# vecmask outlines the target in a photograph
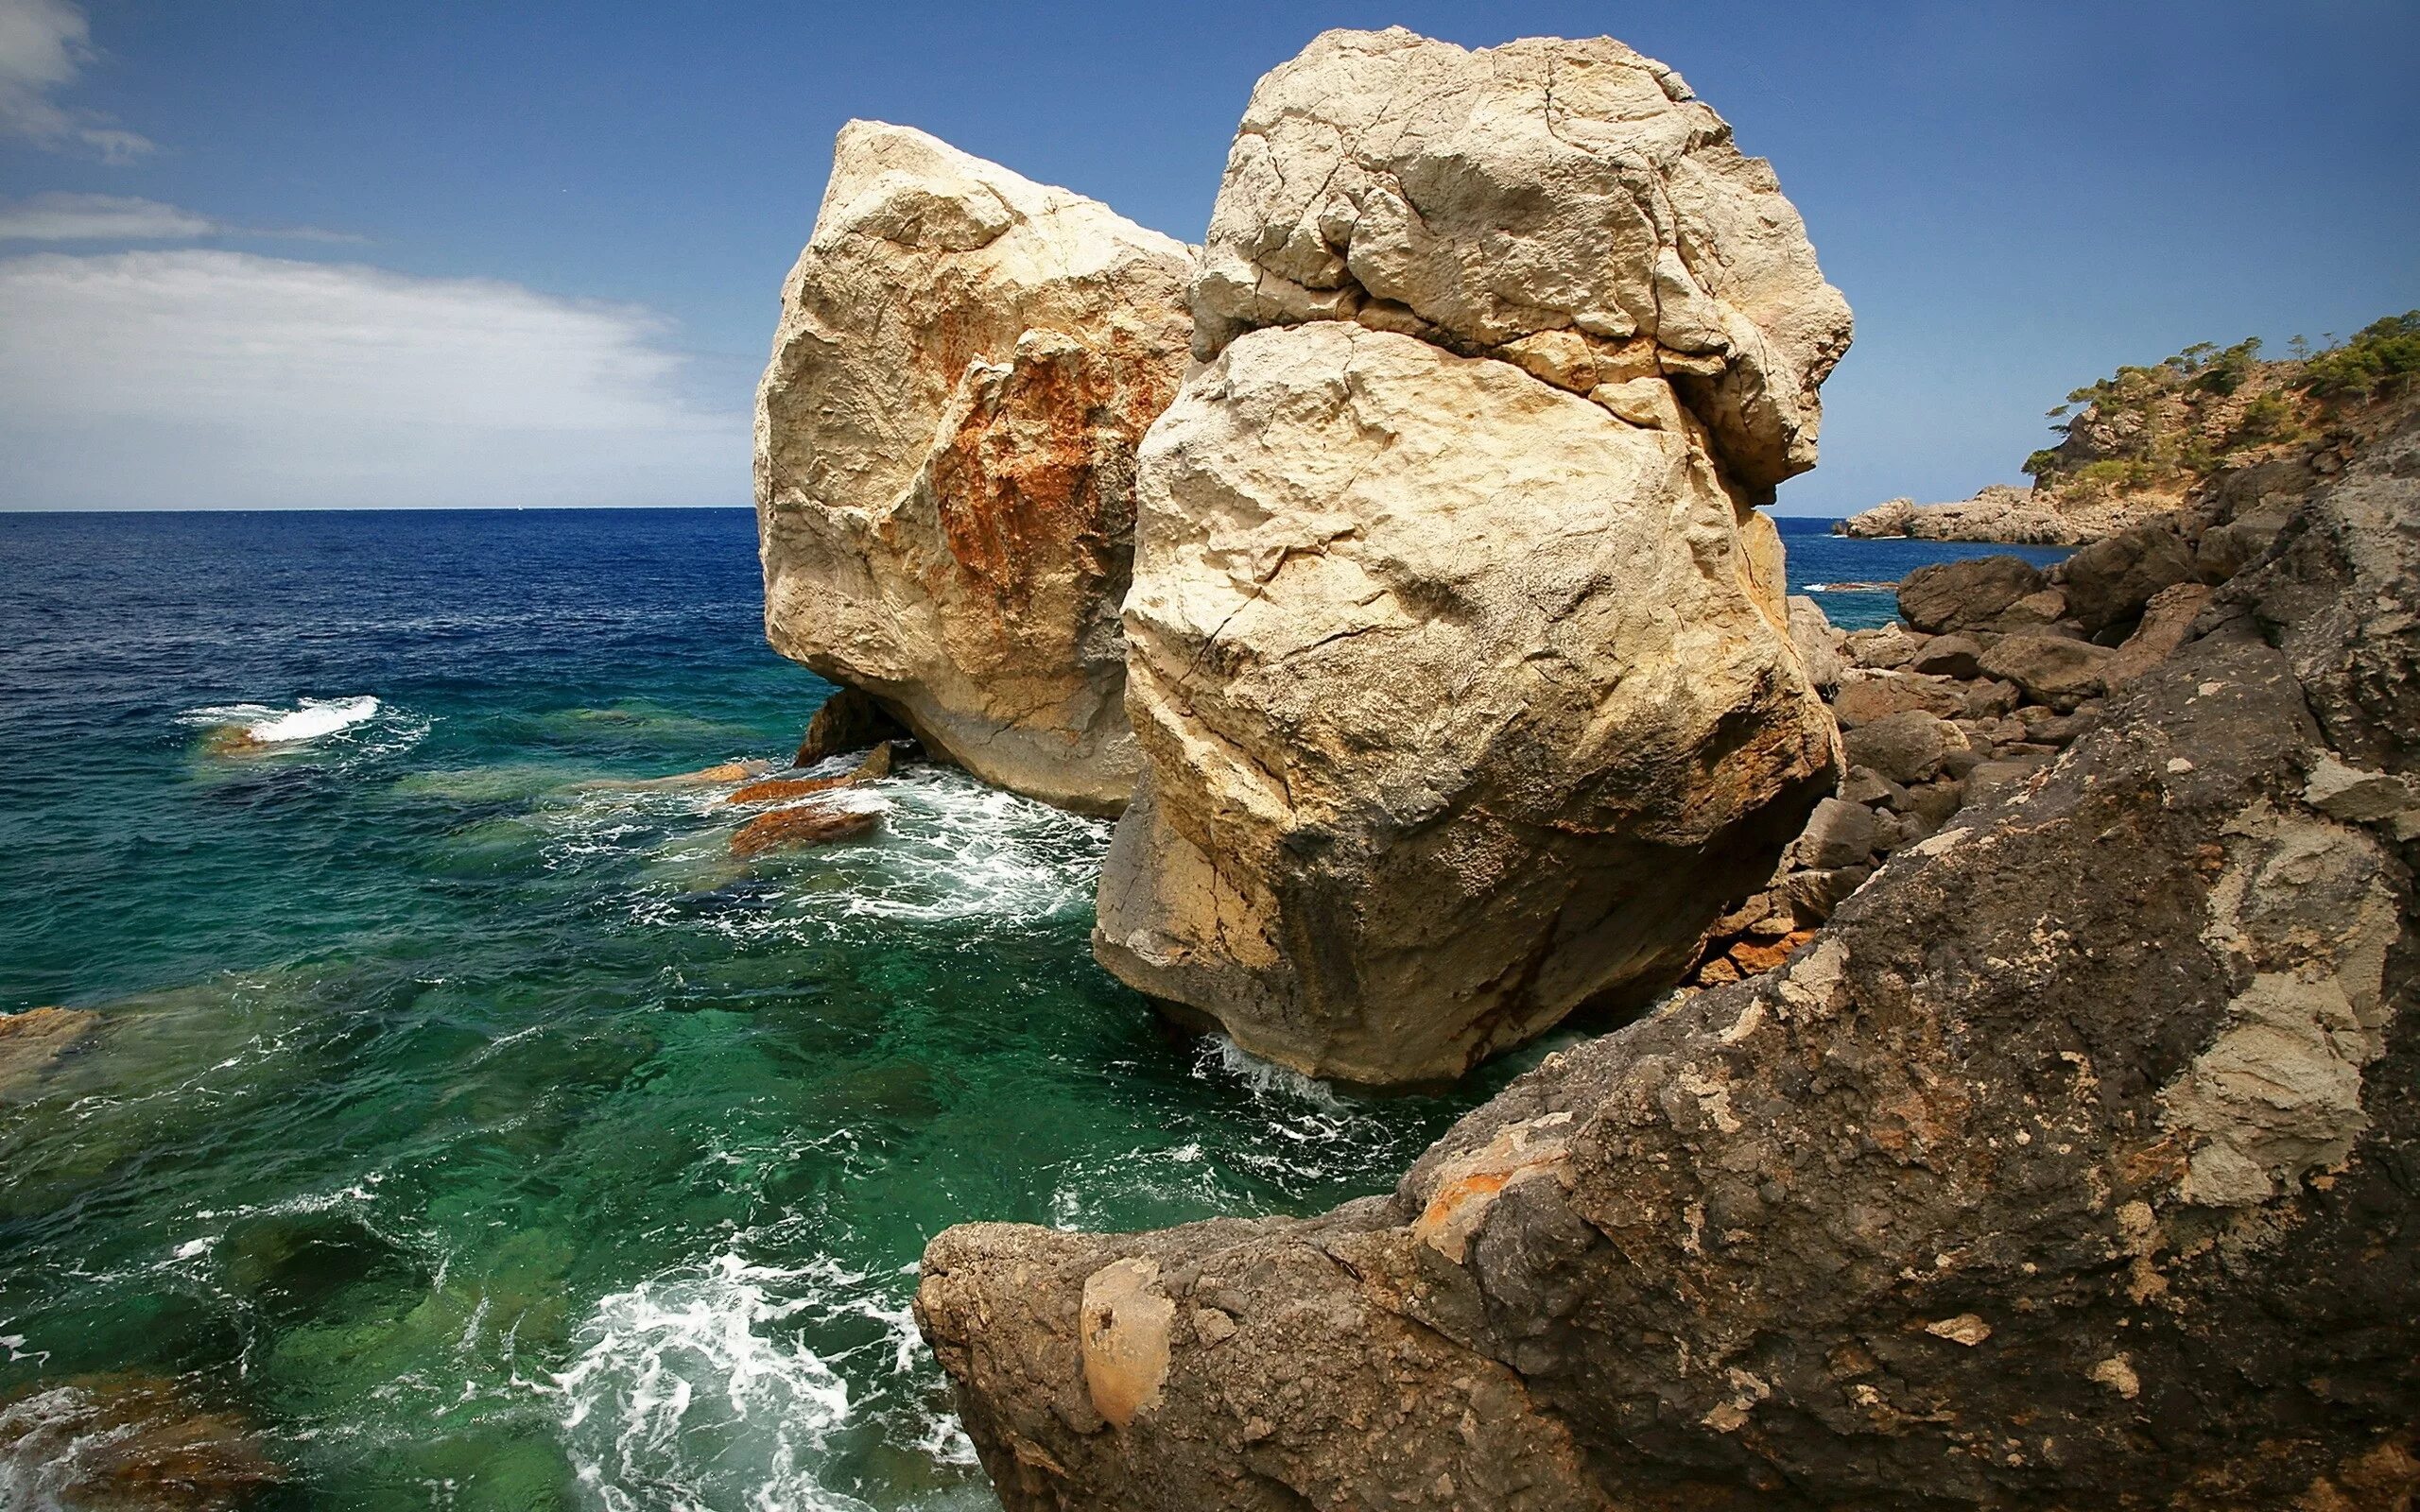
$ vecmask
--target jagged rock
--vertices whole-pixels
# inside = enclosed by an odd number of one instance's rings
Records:
[[[1927,637],[1910,634],[1901,626],[1893,624],[1852,632],[1845,637],[1844,649],[1852,664],[1859,669],[1876,671],[1902,670],[1910,664]]]
[[[784,287],[784,315],[757,404],[756,482],[769,641],[826,677],[870,694],[925,743],[985,780],[1072,809],[1115,813],[1132,789],[1137,760],[1122,712],[1123,649],[1116,624],[1132,551],[1133,453],[1144,430],[1172,396],[1185,361],[1187,249],[1067,191],[1043,187],[908,129],[855,121],[842,129],[815,231]]]
[[[1785,894],[1794,920],[1804,925],[1814,925],[1829,919],[1841,903],[1872,877],[1872,868],[1861,863],[1843,867],[1793,872],[1785,882]],[[1876,831],[1877,840],[1882,836],[1878,822]]]
[[[1789,637],[1811,685],[1827,694],[1839,686],[1845,669],[1841,653],[1842,634],[1832,627],[1821,607],[1810,596],[1791,594],[1787,600]]]
[[[2080,640],[2051,634],[2005,635],[1986,650],[1979,662],[1985,675],[2014,683],[2031,698],[2049,705],[2069,707],[2104,690],[2104,670],[2115,654],[2111,649]]]
[[[740,825],[728,843],[732,856],[746,859],[772,850],[800,849],[862,836],[878,827],[888,806],[877,803],[844,804],[826,800],[804,802],[761,814]]]
[[[1843,732],[1843,755],[1850,765],[1867,767],[1885,778],[1904,785],[1924,782],[1939,771],[1946,752],[1962,745],[1964,739],[1950,723],[1922,710],[1902,710]]]
[[[1942,541],[2038,545],[2080,545],[2133,522],[2147,511],[2123,504],[2105,506],[2090,499],[2066,499],[2047,504],[2030,489],[1989,484],[1968,501],[1920,506],[1910,498],[1895,499],[1836,523],[1834,533],[1856,538],[1903,537]],[[2151,507],[2163,510],[2171,506],[2168,500]]]
[[[2028,755],[2014,758],[1996,759],[1978,764],[1964,775],[1963,799],[1966,806],[1985,807],[1996,802],[2006,794],[2031,779],[2048,761],[2047,756]]]
[[[2103,681],[2111,690],[2119,687],[2163,661],[2185,642],[2196,619],[2210,601],[2214,590],[2200,582],[2182,582],[2164,589],[2151,597],[2135,630],[2102,667]]]
[[[786,801],[821,792],[860,785],[890,774],[893,768],[894,749],[890,741],[875,746],[858,765],[847,772],[824,778],[796,779],[770,779],[751,783],[735,791],[724,800],[730,805],[744,805],[775,801]]]
[[[1951,682],[1928,677],[1887,674],[1843,683],[1831,702],[1834,715],[1843,729],[1852,729],[1909,709],[1919,709],[1942,718],[1953,718],[1962,713],[1967,700],[1962,690]]]
[[[1870,858],[1876,836],[1873,813],[1861,804],[1834,797],[1818,803],[1793,848],[1793,857],[1799,867],[1813,869],[1829,869],[1858,865]]]
[[[1612,40],[1527,39],[1475,52],[1397,29],[1327,32],[1257,83],[1229,156],[1194,289],[1195,353],[1205,361],[1247,329],[1339,318],[1428,339],[1462,352],[1497,353],[1551,385],[1591,396],[1629,421],[1678,431],[1682,407],[1707,430],[1729,475],[1761,501],[1775,483],[1814,465],[1821,384],[1850,341],[1849,309],[1823,279],[1799,218],[1763,161],[1740,155],[1725,124],[1668,67]]]
[[[806,767],[836,755],[907,737],[910,732],[887,712],[877,700],[860,689],[843,686],[837,688],[811,718],[791,764],[795,767]]]
[[[2063,563],[2063,588],[2069,611],[2090,634],[2135,618],[2160,591],[2196,578],[2195,552],[2175,531],[2160,524],[2137,525],[2081,548]]]
[[[1871,768],[1852,765],[1841,783],[1839,796],[1846,800],[1871,806],[1878,805],[1895,809],[1903,804],[1907,796],[1904,786]]]
[[[2420,954],[2411,874],[2382,833],[2305,801],[2322,763],[2405,780],[2420,758],[2420,542],[2409,532],[2420,434],[2407,431],[2315,500],[2266,563],[2226,588],[2202,636],[2136,681],[2059,762],[1979,801],[1884,868],[1776,972],[1700,992],[1620,1031],[1559,1052],[1458,1125],[1384,1197],[1307,1221],[1219,1222],[1122,1237],[989,1227],[945,1233],[929,1251],[919,1310],[1009,1508],[1611,1505],[1659,1508],[2400,1508],[2419,1485],[2420,1359],[2410,1347],[2420,1294],[2413,1163],[2420,1151]],[[1237,1323],[1220,1343],[1176,1334],[1151,1407],[1113,1430],[1081,1404],[1075,1324],[1086,1278],[1127,1259],[1150,1259],[1175,1313],[1214,1306]]]
[[[1674,981],[1720,902],[1758,884],[1834,775],[1833,728],[1789,644],[1780,586],[1758,562],[1764,517],[1737,504],[1685,434],[1634,426],[1502,361],[1459,357],[1418,339],[1328,320],[1243,335],[1189,382],[1144,446],[1138,558],[1127,611],[1131,712],[1150,769],[1104,865],[1095,949],[1105,966],[1141,990],[1220,1021],[1246,1049],[1300,1069],[1374,1083],[1448,1076],[1591,1002],[1644,1001]]]
[[[1947,634],[1935,637],[1927,642],[1910,668],[1917,673],[1961,679],[1974,679],[1978,674],[1981,645],[1970,636],[1960,634]]]
[[[2041,572],[2021,558],[2002,555],[1933,564],[1916,569],[1902,581],[1897,593],[1900,612],[1910,625],[1922,631],[1942,633],[1991,628],[2002,613],[2046,586]]]

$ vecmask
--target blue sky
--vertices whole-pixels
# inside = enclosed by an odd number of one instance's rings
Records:
[[[851,115],[905,122],[1190,241],[1201,235],[1231,132],[1253,79],[1326,26],[1400,25],[1465,43],[1607,31],[1679,68],[1778,174],[1858,319],[1857,345],[1827,389],[1823,466],[1783,490],[1784,511],[1839,514],[1895,494],[1947,499],[2015,474],[2063,393],[2122,361],[2152,361],[2193,341],[2342,332],[2420,300],[2420,6],[2406,0],[2242,4],[1806,4],[822,5],[173,3],[168,0],[0,0],[0,507],[745,503],[748,408],[786,271],[811,224],[835,129]]]

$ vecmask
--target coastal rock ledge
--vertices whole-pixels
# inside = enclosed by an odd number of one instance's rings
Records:
[[[1677,999],[1647,1020],[1553,1056],[1457,1125],[1385,1195],[1307,1220],[1215,1221],[1125,1236],[986,1224],[949,1229],[927,1248],[917,1311],[1008,1509],[1570,1508],[2173,1508],[2408,1509],[2419,1482],[2420,1022],[2412,869],[2420,808],[2420,422],[2408,423],[2299,509],[2260,560],[2215,591],[2173,654],[2112,695],[2100,722],[2051,761],[1986,786],[1929,837],[1901,850],[1774,971]]]
[[[1147,768],[1103,869],[1095,953],[1114,973],[1264,1057],[1311,1074],[1381,1085],[1449,1078],[1583,1007],[1634,1011],[1675,982],[1723,903],[1757,886],[1838,774],[1837,736],[1791,639],[1777,533],[1754,503],[1814,459],[1819,385],[1848,340],[1848,315],[1768,171],[1668,70],[1613,41],[1530,40],[1476,53],[1401,31],[1326,33],[1258,83],[1231,153],[1192,296],[1198,369],[1143,442],[1134,582],[1125,607],[1129,712]]]
[[[814,232],[784,286],[782,320],[757,402],[754,467],[769,640],[778,651],[873,697],[928,746],[989,782],[1072,809],[1114,815],[1131,795],[1138,761],[1123,711],[1124,650],[1117,619],[1132,556],[1134,448],[1173,395],[1187,355],[1189,249],[1070,192],[1038,185],[912,129],[860,120],[842,128]]]

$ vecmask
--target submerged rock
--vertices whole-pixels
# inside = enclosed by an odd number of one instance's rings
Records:
[[[1130,713],[1149,767],[1103,869],[1096,954],[1129,984],[1223,1025],[1244,1048],[1310,1073],[1378,1083],[1446,1077],[1587,1005],[1635,1007],[1674,981],[1724,899],[1759,881],[1834,774],[1835,736],[1793,639],[1776,529],[1752,504],[1814,458],[1818,387],[1848,340],[1848,316],[1769,174],[1668,69],[1612,41],[1530,40],[1475,53],[1400,30],[1325,33],[1257,85],[1230,156],[1193,296],[1199,369],[1144,442],[1134,583],[1126,604]]]
[[[80,1512],[232,1512],[286,1478],[267,1453],[258,1435],[233,1413],[199,1405],[178,1383],[162,1377],[129,1373],[82,1376],[22,1390],[0,1400],[0,1486],[10,1507],[77,1509]]]
[[[894,758],[892,745],[887,742],[875,746],[859,765],[846,773],[821,778],[801,779],[770,779],[751,783],[733,792],[724,802],[738,805],[787,800],[818,793],[864,784],[891,773]]]
[[[1686,435],[1632,426],[1510,366],[1341,322],[1318,322],[1242,335],[1191,381],[1145,445],[1142,542],[1127,612],[1132,714],[1150,772],[1116,834],[1102,880],[1096,953],[1130,985],[1218,1019],[1245,1049],[1315,1074],[1375,1083],[1449,1077],[1595,999],[1643,1001],[1671,983],[1721,901],[1758,880],[1833,776],[1834,733],[1791,646],[1783,605],[1764,585],[1737,504]]]
[[[90,1010],[43,1006],[0,1016],[0,1101],[26,1095],[60,1057],[77,1047],[98,1026],[99,1015]]]
[[[2420,1486],[2416,1161],[2420,1157],[2420,933],[2403,845],[2420,747],[2420,424],[2411,425],[2295,518],[2263,566],[2227,585],[2173,656],[2138,676],[2054,762],[2040,754],[1887,864],[1771,972],[1689,995],[1651,1019],[1549,1057],[1424,1154],[1393,1193],[1309,1220],[1219,1221],[1114,1237],[987,1224],[948,1230],[928,1248],[918,1312],[1010,1512],[1045,1508],[1494,1507],[2404,1507]],[[1121,1424],[1086,1390],[1082,1297],[1114,1266],[1171,1323]]]
[[[756,488],[770,644],[827,677],[871,695],[927,744],[986,781],[1063,806],[1107,814],[1124,805],[1137,764],[1122,711],[1123,648],[1116,621],[1132,552],[1133,448],[1177,387],[1190,331],[1183,301],[1188,249],[1069,192],[1036,184],[911,129],[859,120],[842,129],[814,232],[784,287],[784,315],[756,410]]]

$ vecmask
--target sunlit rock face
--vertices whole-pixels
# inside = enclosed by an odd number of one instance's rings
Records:
[[[1846,305],[1821,279],[1794,212],[1670,72],[1612,42],[1530,41],[1478,54],[1397,31],[1327,34],[1260,82],[1232,153],[1193,295],[1197,370],[1141,449],[1136,572],[1126,606],[1130,713],[1149,768],[1104,871],[1096,954],[1128,983],[1222,1024],[1245,1048],[1311,1073],[1385,1084],[1451,1076],[1588,1005],[1637,1005],[1669,985],[1724,901],[1754,887],[1834,776],[1836,737],[1789,635],[1778,537],[1752,502],[1813,458],[1817,386],[1847,340]]]
[[[756,410],[755,471],[769,638],[779,651],[875,697],[931,746],[987,781],[1072,809],[1115,813],[1131,793],[1138,762],[1121,705],[1125,656],[1117,618],[1132,558],[1134,453],[1141,435],[1174,394],[1186,356],[1188,249],[1077,195],[1031,182],[908,128],[856,121],[841,129],[816,229],[784,287],[783,317]]]
[[[1849,307],[1823,278],[1800,219],[1765,162],[1739,153],[1728,127],[1671,69],[1612,40],[1528,39],[1476,52],[1396,29],[1327,32],[1256,86],[1231,151],[1193,293],[1196,354],[1208,358],[1245,329],[1342,318],[1508,359],[1577,392],[1662,377],[1707,430],[1730,479],[1756,494],[1815,464],[1820,387],[1850,342]]]

